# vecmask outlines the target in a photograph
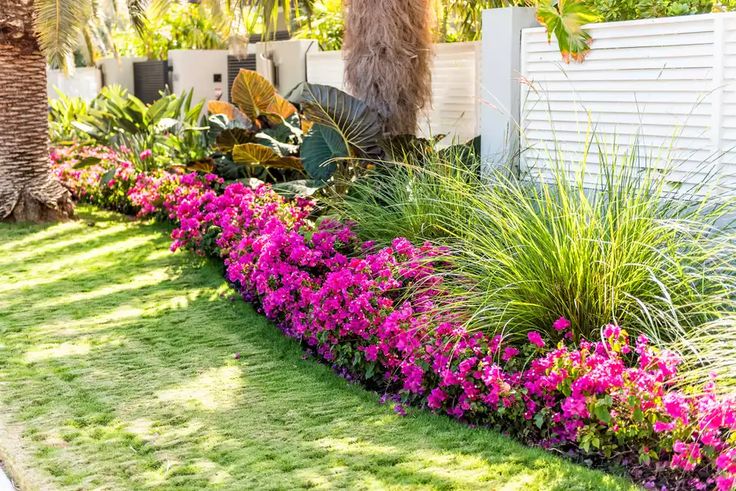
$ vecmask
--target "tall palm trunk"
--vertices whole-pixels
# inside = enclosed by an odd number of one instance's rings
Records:
[[[347,83],[354,95],[363,100],[384,118],[386,132],[392,134],[412,134],[416,132],[418,112],[427,106],[431,98],[431,77],[433,14],[430,0],[346,0],[345,31],[344,51],[346,64],[345,73]]]
[[[69,192],[61,186],[52,174],[48,154],[48,110],[45,59],[39,48],[33,29],[33,0],[0,0],[0,221],[48,221],[69,218],[74,214]]]

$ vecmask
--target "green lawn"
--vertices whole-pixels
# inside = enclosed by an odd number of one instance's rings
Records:
[[[403,418],[378,402],[378,397],[342,380],[316,361],[303,359],[299,345],[287,339],[242,301],[233,301],[217,265],[185,253],[170,254],[167,227],[80,207],[80,221],[48,226],[0,225],[0,456],[18,482],[27,489],[285,489],[474,489],[523,490],[630,489],[627,481],[591,471],[484,430],[467,428],[446,418],[415,410]]]

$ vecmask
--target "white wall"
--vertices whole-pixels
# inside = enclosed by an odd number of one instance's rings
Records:
[[[426,136],[448,134],[448,140],[463,142],[470,140],[479,134],[479,79],[480,43],[435,44],[435,57],[432,71],[433,77],[432,83],[433,93],[432,106],[420,118],[420,134]],[[344,80],[344,63],[341,51],[311,53],[307,55],[307,78],[309,82],[337,87],[342,90],[346,90]]]
[[[212,100],[217,98],[217,93],[221,94],[220,100],[227,101],[229,97],[229,88],[227,82],[227,50],[169,50],[168,55],[168,61],[171,70],[172,92],[177,93],[194,89],[193,101],[197,102],[201,100]],[[221,74],[220,82],[214,82],[214,74]]]
[[[118,85],[128,90],[131,94],[134,93],[134,78],[133,63],[137,62],[146,61],[145,57],[121,57],[119,58],[105,58],[98,61],[97,66],[102,72],[102,80],[105,86],[114,85]]]
[[[286,94],[301,83],[307,80],[307,64],[306,59],[308,52],[319,52],[319,46],[316,40],[287,40],[283,41],[274,41],[255,43],[257,72],[274,84],[277,90],[282,94]]]
[[[521,160],[525,168],[548,168],[550,157],[558,152],[572,169],[579,169],[591,131],[595,131],[597,139],[610,146],[614,141],[623,148],[637,142],[647,161],[647,165],[665,167],[670,159],[675,167],[669,178],[673,185],[690,185],[704,181],[708,173],[714,172],[723,189],[736,190],[736,97],[736,14],[708,14],[695,16],[590,25],[588,29],[593,38],[592,50],[582,64],[561,62],[556,41],[548,45],[545,31],[540,28],[524,30],[522,38],[520,101],[522,105],[521,127],[524,147],[529,147]],[[601,172],[602,159],[594,145],[587,160],[586,180],[593,184]]]
[[[58,96],[55,87],[65,94],[73,97],[77,96],[85,99],[90,100],[97,96],[101,88],[101,75],[99,69],[92,67],[76,68],[69,76],[65,75],[59,70],[47,69],[47,91],[49,99],[56,99]]]

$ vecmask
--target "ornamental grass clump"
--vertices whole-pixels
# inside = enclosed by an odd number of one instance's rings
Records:
[[[384,244],[394,236],[405,236],[415,241],[428,240],[447,247],[450,266],[443,270],[444,310],[463,317],[467,328],[524,340],[530,330],[544,331],[552,340],[560,339],[551,324],[562,314],[571,321],[575,338],[595,339],[610,320],[678,349],[686,359],[688,370],[702,384],[712,369],[723,375],[724,390],[734,381],[732,360],[736,358],[733,317],[736,307],[736,234],[731,221],[736,215],[736,201],[712,192],[718,182],[709,178],[695,188],[670,184],[671,175],[641,157],[635,147],[629,154],[600,148],[602,174],[596,182],[585,181],[585,162],[577,174],[557,162],[544,173],[531,172],[519,178],[502,169],[490,170],[483,180],[460,158],[433,153],[407,163],[388,166],[356,183],[347,198],[334,204],[338,216],[356,221],[356,231],[364,238],[376,238]]]

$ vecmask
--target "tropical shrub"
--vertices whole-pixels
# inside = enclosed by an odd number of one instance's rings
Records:
[[[433,307],[444,302],[445,250],[428,244],[418,247],[400,237],[381,249],[358,240],[350,225],[328,219],[313,221],[314,202],[304,199],[286,200],[264,184],[252,189],[240,181],[226,186],[215,175],[139,175],[131,197],[149,202],[148,211],[164,211],[175,224],[173,250],[182,247],[223,258],[227,277],[246,299],[254,303],[288,335],[299,340],[317,356],[368,385],[399,397],[396,412],[404,413],[403,403],[422,405],[470,423],[496,427],[526,441],[561,450],[586,459],[621,465],[630,470],[633,477],[648,488],[732,490],[736,473],[736,400],[719,398],[713,381],[681,391],[676,388],[679,359],[673,352],[657,348],[651,339],[642,335],[633,341],[628,333],[614,324],[603,328],[599,342],[585,341],[566,317],[557,318],[546,332],[530,331],[524,340],[466,330],[455,315],[447,315]],[[72,189],[86,189],[100,185],[100,180],[78,180],[76,174],[62,174]]]
[[[51,140],[60,143],[67,140],[114,147],[139,169],[147,169],[170,166],[172,162],[192,163],[205,159],[210,152],[204,128],[198,123],[205,102],[193,103],[193,91],[180,95],[168,94],[148,105],[119,86],[106,86],[87,106],[78,100],[63,98],[51,104],[50,118],[54,136],[63,137],[63,140]]]
[[[286,99],[277,93],[273,85],[256,72],[241,69],[233,84],[232,98],[237,107],[218,101],[212,101],[208,104],[210,127],[209,137],[227,160],[250,169],[291,171],[290,175],[303,176],[295,183],[313,191],[327,184],[336,175],[343,178],[354,177],[366,164],[365,159],[379,159],[384,155],[379,145],[382,134],[382,126],[379,116],[359,100],[333,87],[305,83],[296,88]],[[290,180],[281,172],[282,180]]]
[[[715,2],[711,0],[638,0],[595,0],[594,5],[604,21],[619,21],[698,14],[722,10],[727,7],[721,2]]]
[[[75,122],[83,120],[88,117],[89,111],[89,105],[87,101],[80,97],[71,97],[56,89],[57,98],[49,100],[49,130],[50,140],[57,144],[72,144],[76,142],[87,143],[92,143],[92,137],[77,126]]]

